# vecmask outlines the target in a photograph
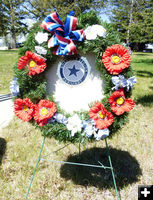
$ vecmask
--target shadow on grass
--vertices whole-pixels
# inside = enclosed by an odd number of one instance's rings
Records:
[[[142,104],[144,106],[151,107],[153,103],[153,94],[148,94],[150,95],[146,95],[138,98],[136,101],[137,104]]]
[[[0,166],[2,163],[2,159],[5,153],[6,149],[6,143],[5,139],[4,139],[0,137]]]
[[[153,73],[148,71],[136,71],[137,76],[146,77],[153,77]]]
[[[112,170],[108,169],[105,170],[101,168],[86,167],[82,166],[74,166],[65,164],[61,166],[60,173],[61,177],[65,178],[67,180],[73,179],[71,180],[76,184],[82,185],[85,186],[90,185],[100,188],[98,189],[109,188],[114,187],[113,182],[111,171]],[[142,174],[141,171],[138,161],[126,151],[123,151],[112,148],[110,148],[110,153],[114,170],[115,175],[118,189],[120,189],[127,185],[137,181],[139,180],[139,176]],[[110,166],[108,161],[107,152],[106,148],[92,148],[81,152],[80,156],[78,155],[71,155],[67,158],[66,162],[73,162],[86,163],[95,165],[99,165],[98,162],[99,161],[106,166]]]
[[[146,53],[136,53],[136,56],[150,56],[150,54]]]
[[[152,64],[153,63],[153,59],[152,58],[142,59],[138,58],[140,59],[136,58],[131,60],[133,61],[131,62],[136,63],[143,63]]]

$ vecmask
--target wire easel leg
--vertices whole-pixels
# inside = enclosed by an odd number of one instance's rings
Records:
[[[114,172],[112,165],[111,159],[109,151],[109,148],[107,143],[107,139],[105,137],[105,141],[107,150],[107,154],[109,161],[111,169],[113,180],[114,185],[116,193],[117,200],[119,200],[119,196],[116,183]]]
[[[34,170],[32,177],[30,181],[30,182],[27,192],[25,199],[26,200],[27,200],[27,198],[29,194],[31,187],[35,174],[38,164],[40,160],[40,158],[44,145],[46,137],[44,135],[44,138],[42,144],[41,149],[39,153],[38,157]]]
[[[101,168],[106,169],[110,169],[112,173],[112,176],[115,189],[116,193],[117,200],[119,200],[119,196],[116,183],[115,177],[113,169],[110,155],[109,150],[108,143],[107,145],[107,140],[105,139],[106,146],[108,159],[110,164],[110,166],[105,166],[99,161],[97,162],[101,165],[95,165],[79,163],[69,162],[60,161],[54,160],[48,160],[43,158],[47,156],[42,156],[41,158],[41,153],[42,153],[45,142],[46,137],[44,137],[40,151],[38,157],[33,173],[27,192],[25,199],[26,200],[27,200],[31,187],[35,174],[37,167],[40,161],[40,160],[45,161],[63,164],[75,165],[87,167]],[[80,154],[80,150],[81,140],[79,143],[79,156]],[[61,147],[59,150],[62,149]],[[65,148],[67,145],[64,147]],[[55,152],[57,152],[56,150]]]
[[[79,139],[79,155],[80,157],[81,147],[81,139]]]

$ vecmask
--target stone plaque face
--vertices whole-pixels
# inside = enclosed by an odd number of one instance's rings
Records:
[[[67,60],[60,58],[54,64],[50,64],[49,68],[50,69],[46,71],[47,87],[47,94],[53,94],[56,103],[58,103],[60,107],[68,113],[72,113],[75,111],[88,111],[89,109],[89,104],[93,102],[102,100],[104,97],[104,91],[103,93],[104,85],[104,81],[101,79],[100,74],[95,68],[95,55],[93,54],[87,54],[75,59]]]

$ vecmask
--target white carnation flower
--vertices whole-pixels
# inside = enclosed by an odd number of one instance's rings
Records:
[[[39,46],[35,46],[35,49],[38,54],[45,55],[47,54],[47,50],[43,47]]]
[[[97,36],[101,37],[105,37],[106,35],[106,29],[102,26],[97,24],[95,25],[89,26],[85,29],[84,33],[85,32],[86,39],[89,40],[94,40],[98,37]]]
[[[96,31],[98,36],[102,37],[106,37],[106,30],[103,26],[99,25],[94,25],[92,26],[93,30],[95,30]]]
[[[88,26],[85,30],[84,32],[85,32],[86,39],[89,40],[95,40],[97,36],[97,34],[94,30],[93,32],[92,26]]]
[[[76,114],[73,116],[68,118],[68,122],[66,126],[67,126],[67,129],[71,131],[71,136],[74,136],[76,132],[77,133],[79,131],[81,131],[82,127],[82,122],[78,115]]]
[[[38,32],[35,37],[35,39],[39,44],[43,44],[42,43],[47,41],[48,39],[48,33]]]

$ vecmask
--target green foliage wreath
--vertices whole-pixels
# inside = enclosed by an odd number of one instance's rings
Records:
[[[96,40],[86,40],[86,39],[82,42],[76,42],[77,49],[79,53],[86,53],[93,52],[96,56],[96,68],[100,73],[100,75],[105,84],[104,91],[105,98],[99,103],[103,104],[106,110],[111,113],[114,119],[113,123],[109,125],[109,129],[110,133],[116,132],[127,120],[127,112],[118,115],[113,112],[111,106],[109,98],[114,92],[112,89],[114,86],[112,79],[113,74],[110,73],[102,61],[102,57],[107,48],[120,43],[117,31],[114,30],[111,24],[105,23],[100,20],[94,12],[87,13],[78,15],[77,29],[84,29],[95,24],[98,24],[102,26],[106,29],[106,37],[101,37],[97,36]],[[34,75],[28,76],[28,68],[19,69],[17,63],[14,68],[15,76],[17,78],[17,82],[19,86],[20,92],[15,98],[15,103],[17,99],[22,99],[29,98],[34,105],[38,104],[40,100],[45,99],[54,102],[53,95],[46,95],[46,89],[47,83],[44,71],[40,73]],[[51,137],[54,136],[57,140],[62,141],[66,141],[77,142],[81,140],[85,140],[89,138],[93,138],[92,134],[86,135],[84,131],[88,124],[88,121],[94,118],[90,117],[87,111],[83,112],[76,112],[82,121],[83,122],[87,122],[86,125],[82,126],[81,131],[77,131],[73,137],[70,130],[68,130],[66,124],[62,123],[55,119],[47,122],[44,126],[39,126],[36,122],[36,120],[30,119],[33,125],[41,129],[43,135]],[[30,31],[26,41],[24,44],[23,48],[20,49],[19,53],[19,57],[23,57],[26,53],[28,51],[32,52],[36,54],[35,46],[39,45],[38,44],[35,38],[38,32],[48,33],[51,39],[52,34],[40,27],[40,23],[36,23]],[[52,48],[47,48],[47,42],[43,42],[41,45],[47,52],[45,56],[46,61],[46,65],[49,66],[49,63],[53,63],[60,57],[52,54]],[[134,75],[131,66],[129,66],[122,70],[119,74],[124,76],[124,80],[127,80]],[[66,113],[56,104],[56,113],[61,113],[65,120],[71,117],[70,114]],[[127,92],[126,87],[120,84],[120,86],[124,91],[125,98],[130,98],[132,85]],[[95,125],[90,124],[90,128],[94,126],[95,135],[98,130]],[[20,118],[16,111],[16,104],[15,109],[15,114]],[[22,105],[22,109],[26,112],[28,108],[24,109]],[[69,56],[65,56],[72,58],[76,55]],[[50,68],[48,67],[44,70],[46,71]],[[97,138],[98,139],[102,139],[105,137]],[[95,105],[92,103],[91,107]],[[102,120],[103,116],[99,119]]]

